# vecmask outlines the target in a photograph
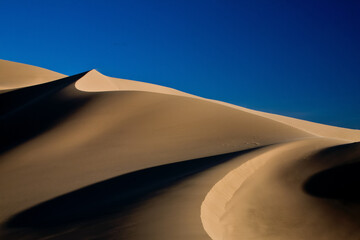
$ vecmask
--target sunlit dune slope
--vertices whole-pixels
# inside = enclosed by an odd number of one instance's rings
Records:
[[[209,100],[232,108],[233,108],[248,112],[259,116],[268,118],[279,122],[302,130],[308,132],[312,134],[320,137],[331,138],[342,140],[346,140],[352,142],[360,141],[360,130],[350,129],[333,126],[322,124],[312,122],[285,116],[269,113],[254,110],[223,102],[214,100]]]
[[[30,86],[43,83],[48,82],[65,77],[66,75],[55,72],[42,68],[30,65],[3,60],[0,59],[0,93],[13,90],[19,88]]]

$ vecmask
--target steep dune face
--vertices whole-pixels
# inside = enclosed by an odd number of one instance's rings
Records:
[[[46,69],[25,64],[8,61],[4,60],[0,60],[0,93],[20,88],[34,85],[52,81],[62,78],[66,77],[66,75],[51,71]]]
[[[94,237],[116,239],[237,239],[241,237],[268,239],[300,239],[306,238],[325,239],[328,235],[321,235],[328,227],[338,239],[357,236],[347,234],[358,227],[357,203],[348,205],[341,202],[313,200],[320,196],[338,196],[342,194],[353,197],[350,188],[345,191],[330,189],[323,191],[321,186],[330,181],[327,169],[335,167],[335,174],[343,173],[344,168],[337,169],[337,164],[352,163],[359,157],[357,144],[346,145],[342,144],[360,140],[359,131],[333,127],[256,111],[213,100],[203,98],[158,85],[104,76],[95,70],[68,77],[40,68],[4,61],[0,61],[0,67],[7,67],[0,72],[1,102],[7,103],[0,106],[0,196],[0,239],[86,239]],[[336,231],[334,223],[338,216],[345,221]],[[307,218],[307,207],[316,214],[311,218]],[[352,219],[348,214],[351,210],[355,215]],[[314,230],[310,227],[316,223],[318,228]],[[73,222],[80,215],[81,222]]]

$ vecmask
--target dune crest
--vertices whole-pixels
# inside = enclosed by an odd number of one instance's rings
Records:
[[[332,138],[341,140],[345,140],[351,142],[355,142],[360,141],[360,130],[355,129],[351,129],[333,126],[317,123],[285,116],[269,113],[258,111],[227,103],[215,100],[210,100],[211,101],[223,105],[236,109],[247,112],[279,122],[312,134],[319,137]]]
[[[194,96],[171,88],[165,87],[159,85],[142,82],[131,80],[109,77],[104,75],[94,69],[90,71],[85,76],[78,80],[76,84],[76,88],[82,91],[91,92],[121,91],[141,91],[159,93],[174,95],[183,96]]]

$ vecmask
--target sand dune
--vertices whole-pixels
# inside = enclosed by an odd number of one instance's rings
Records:
[[[293,127],[320,137],[331,138],[342,140],[347,140],[352,142],[356,141],[360,141],[360,130],[350,129],[316,123],[308,121],[270,113],[262,112],[250,109],[245,108],[231,104],[213,100],[214,102],[233,108],[243,111],[247,112],[263,117],[268,118]]]
[[[9,91],[24,87],[35,85],[56,80],[62,78],[66,77],[66,75],[51,71],[46,69],[33,66],[25,64],[8,61],[0,59],[0,93]]]
[[[360,140],[359,131],[328,126],[256,111],[213,100],[205,99],[173,89],[147,83],[108,77],[95,70],[68,77],[45,69],[6,61],[1,61],[1,86],[4,91],[0,97],[1,101],[8,103],[0,107],[0,128],[2,133],[0,153],[0,221],[2,225],[0,236],[7,239],[88,239],[92,237],[110,239],[238,239],[240,235],[251,239],[258,236],[264,239],[281,239],[291,235],[293,239],[311,238],[311,233],[317,236],[328,227],[335,228],[328,220],[319,223],[319,228],[313,232],[310,224],[301,224],[308,221],[298,204],[309,207],[318,212],[311,221],[319,221],[322,213],[330,219],[340,215],[348,220],[346,224],[330,231],[335,236],[344,236],[356,226],[346,215],[333,204],[328,212],[320,205],[306,201],[315,197],[298,186],[306,182],[310,175],[334,166],[338,163],[325,164],[320,168],[315,166],[318,159],[327,159],[339,153],[338,148],[327,148]],[[305,157],[310,164],[296,168],[299,178],[294,184],[284,173],[284,169],[295,170],[289,166],[302,162]],[[246,215],[248,204],[254,200],[260,218]],[[270,221],[276,214],[274,208],[285,212],[283,225]],[[288,220],[299,222],[299,228],[290,226],[284,231]],[[277,196],[264,201],[256,193],[262,191],[261,197]],[[353,151],[352,147],[346,149],[343,156]],[[293,211],[280,209],[282,204]],[[318,151],[329,149],[324,156]],[[279,186],[279,181],[285,181],[284,186]],[[266,213],[266,222],[261,216]]]

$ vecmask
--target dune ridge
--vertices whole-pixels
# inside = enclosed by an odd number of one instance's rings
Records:
[[[346,140],[352,142],[360,141],[360,130],[356,129],[351,129],[334,126],[327,125],[308,121],[280,115],[264,112],[254,110],[219,101],[215,100],[211,100],[211,101],[227,106],[254,114],[260,116],[271,119],[295,128],[300,129],[313,135],[320,137],[328,138],[332,138],[340,140]]]
[[[360,131],[329,126],[257,111],[214,100],[202,98],[173,89],[153,84],[105,76],[95,70],[68,77],[45,69],[6,61],[0,61],[0,101],[9,103],[0,107],[0,129],[3,134],[0,151],[0,192],[3,196],[0,202],[0,235],[9,239],[61,239],[65,237],[80,239],[104,235],[116,239],[174,239],[237,239],[240,233],[250,237],[257,237],[252,230],[255,226],[248,223],[239,231],[230,227],[244,221],[242,212],[250,199],[255,199],[257,204],[267,211],[253,193],[242,189],[258,189],[260,182],[270,188],[274,186],[277,197],[284,196],[289,187],[278,187],[278,178],[287,183],[289,178],[279,174],[264,184],[259,172],[264,172],[264,176],[272,176],[270,169],[277,173],[292,163],[296,163],[303,159],[328,159],[339,151],[328,146],[339,146],[360,140]],[[47,206],[51,208],[66,207],[66,203],[77,207],[72,211],[66,210],[66,219],[74,219],[76,214],[91,215],[91,219],[87,219],[43,231],[30,224],[27,229],[21,229],[15,224],[6,224],[9,220]],[[262,239],[276,239],[287,234],[302,239],[298,229],[306,233],[315,233],[308,229],[292,228],[293,232],[282,230],[275,224],[267,224]],[[112,191],[119,186],[125,194],[140,193],[142,197],[131,200],[136,205],[123,212],[122,194]],[[329,216],[342,216],[348,223],[342,229],[334,231],[336,236],[344,236],[344,231],[356,226],[343,212],[335,214],[336,205],[329,205]],[[90,196],[100,192],[104,197],[90,203],[94,207],[81,209],[81,204],[71,196]],[[316,209],[321,205],[307,202],[309,194],[301,190],[300,181],[293,192],[300,203]],[[166,171],[178,165],[179,176],[174,182]],[[321,169],[307,165],[298,171],[315,173]],[[147,180],[139,185],[126,182],[143,177]],[[293,211],[299,222],[307,220],[297,211]],[[328,155],[315,155],[323,149],[330,149]],[[106,206],[111,202],[106,213],[94,211]],[[58,212],[53,220],[55,224],[62,214]],[[265,194],[269,192],[266,187],[259,187]],[[305,182],[305,175],[300,174],[298,178]],[[321,170],[331,166],[325,163]],[[355,149],[349,147],[344,154]],[[330,223],[323,223],[322,230]],[[278,207],[275,201],[268,201]],[[152,217],[159,214],[157,220]],[[110,196],[117,196],[115,201]]]

